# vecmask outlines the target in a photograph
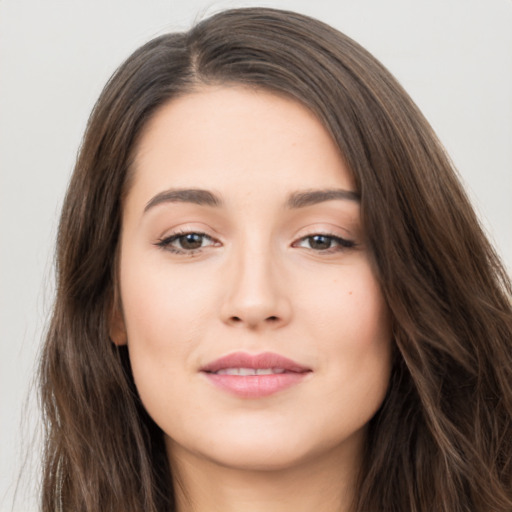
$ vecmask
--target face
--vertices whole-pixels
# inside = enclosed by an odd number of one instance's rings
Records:
[[[146,409],[164,433],[171,462],[189,453],[224,466],[262,469],[283,468],[309,460],[358,451],[364,441],[365,427],[384,399],[389,379],[391,343],[387,310],[369,260],[360,219],[360,207],[352,179],[336,146],[319,121],[302,104],[273,94],[234,86],[203,89],[171,101],[160,109],[145,128],[136,151],[133,183],[126,199],[123,214],[119,276],[122,308],[111,325],[112,340],[120,345],[127,342],[136,386]]]

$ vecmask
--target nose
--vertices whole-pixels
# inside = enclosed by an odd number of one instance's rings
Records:
[[[237,255],[231,269],[226,295],[221,308],[222,321],[228,324],[244,326],[253,330],[265,328],[278,328],[287,324],[291,320],[292,310],[288,292],[282,278],[280,280],[276,262],[272,258],[269,252],[263,251],[254,252],[247,250],[244,255]]]

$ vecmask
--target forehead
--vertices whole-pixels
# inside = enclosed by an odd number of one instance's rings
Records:
[[[337,188],[354,189],[352,177],[345,164],[338,148],[322,124],[311,111],[297,101],[271,92],[236,86],[207,87],[173,99],[159,109],[144,128],[135,152],[132,186],[147,198],[161,189],[173,187],[227,188],[233,191],[268,189],[268,193],[286,189]]]

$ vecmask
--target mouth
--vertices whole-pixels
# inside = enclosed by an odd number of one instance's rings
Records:
[[[286,370],[281,368],[266,368],[262,369],[248,368],[225,368],[212,373],[214,373],[217,375],[242,375],[240,376],[264,375],[281,374],[286,372]]]
[[[241,352],[237,352],[223,357],[212,362],[201,368],[201,371],[211,383],[221,390],[242,398],[262,398],[277,393],[300,383],[312,370],[292,360],[278,354],[266,352],[261,354],[253,355]]]

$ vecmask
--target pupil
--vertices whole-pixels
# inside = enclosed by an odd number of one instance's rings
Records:
[[[201,247],[202,243],[202,235],[193,233],[191,233],[180,237],[180,244],[183,249],[196,249]]]
[[[321,235],[316,235],[311,237],[310,238],[310,244],[311,248],[316,249],[329,249],[331,246],[331,238]]]

